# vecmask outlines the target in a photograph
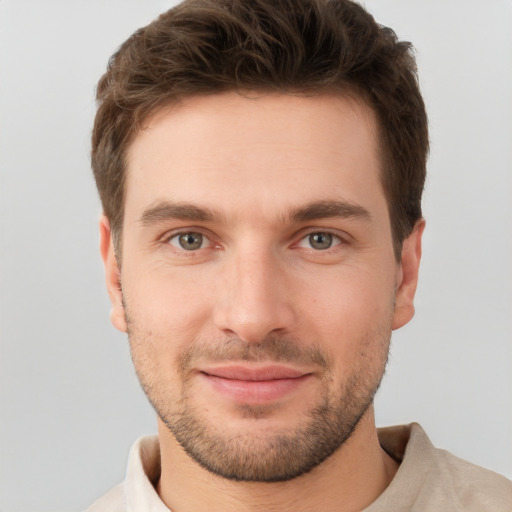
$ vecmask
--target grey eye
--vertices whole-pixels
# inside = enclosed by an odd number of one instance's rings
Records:
[[[333,242],[333,235],[329,233],[323,232],[316,232],[318,233],[313,233],[308,236],[308,240],[311,247],[317,250],[324,250],[328,249],[332,246]]]
[[[169,241],[170,244],[176,247],[187,251],[191,251],[199,249],[203,247],[205,237],[201,233],[193,232],[189,232],[187,233],[182,233],[172,237]]]

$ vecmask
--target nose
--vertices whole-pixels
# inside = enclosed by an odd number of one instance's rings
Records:
[[[225,268],[221,276],[220,290],[215,308],[214,319],[216,327],[228,335],[237,337],[249,343],[259,342],[272,333],[285,334],[289,332],[296,321],[295,311],[293,305],[293,298],[287,285],[287,274],[275,255],[261,251],[247,252],[234,255],[225,262]]]

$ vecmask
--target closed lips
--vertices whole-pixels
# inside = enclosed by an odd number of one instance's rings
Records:
[[[203,369],[200,371],[207,375],[231,380],[250,381],[266,381],[288,379],[297,379],[310,373],[284,366],[271,366],[256,368],[241,366],[225,366]]]

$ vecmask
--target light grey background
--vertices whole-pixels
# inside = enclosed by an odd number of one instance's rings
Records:
[[[134,376],[125,339],[109,325],[109,308],[98,251],[97,219],[100,210],[89,168],[89,138],[94,112],[93,90],[110,54],[133,31],[173,4],[165,1],[0,0],[0,448],[0,511],[78,511],[123,478],[128,449],[135,437],[155,430],[154,418]],[[508,0],[372,0],[365,3],[379,21],[393,27],[401,38],[412,40],[416,45],[421,81],[430,116],[432,147],[424,206],[427,226],[416,319],[394,336],[390,366],[376,404],[379,425],[420,421],[436,444],[474,462],[512,477],[512,271],[512,220],[511,209],[512,177],[512,3]]]

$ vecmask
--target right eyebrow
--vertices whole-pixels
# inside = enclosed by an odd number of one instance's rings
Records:
[[[164,201],[156,204],[146,209],[141,216],[139,221],[142,225],[146,226],[163,221],[172,219],[202,222],[212,221],[220,219],[220,215],[206,208],[187,203],[175,203]]]

